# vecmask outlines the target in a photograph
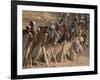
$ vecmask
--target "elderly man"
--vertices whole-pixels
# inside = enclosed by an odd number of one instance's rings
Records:
[[[60,34],[55,30],[55,25],[51,25],[48,32],[48,38],[51,43],[53,43],[53,45],[57,43],[60,38]]]

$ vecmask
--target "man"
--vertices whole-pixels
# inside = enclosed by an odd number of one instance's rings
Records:
[[[76,53],[77,53],[81,52],[83,55],[82,48],[82,47],[80,43],[79,37],[76,37],[74,44],[74,49]]]
[[[28,54],[27,50],[28,52],[28,48],[30,44],[30,42],[31,41],[30,38],[31,40],[29,33],[30,33],[30,30],[31,26],[30,25],[26,25],[24,30],[23,31],[23,66],[25,66],[25,62]]]

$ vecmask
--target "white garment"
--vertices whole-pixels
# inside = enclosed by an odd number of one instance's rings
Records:
[[[82,52],[82,47],[78,40],[76,40],[75,45],[75,51],[78,52],[79,52],[80,49]]]

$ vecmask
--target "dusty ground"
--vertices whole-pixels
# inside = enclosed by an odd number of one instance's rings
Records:
[[[57,62],[57,65],[55,61],[50,60],[48,61],[49,67],[63,67],[74,66],[72,67],[77,66],[85,66],[89,65],[89,48],[88,47],[85,49],[83,49],[83,54],[77,55],[75,55],[75,57],[73,61],[68,59],[63,59],[61,62]],[[47,65],[45,61],[44,63],[40,61],[38,64],[40,65],[34,65],[32,66],[28,65],[28,68],[40,68],[43,67],[41,68],[45,67],[43,68],[47,67]],[[53,50],[54,52],[58,52],[61,50],[57,48],[54,48]],[[68,46],[69,46],[69,45],[68,44]],[[67,46],[67,48],[68,48],[68,47]]]

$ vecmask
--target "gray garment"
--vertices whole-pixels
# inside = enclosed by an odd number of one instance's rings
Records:
[[[23,60],[26,59],[27,54],[28,55],[27,51],[29,46],[30,46],[30,37],[29,33],[25,33],[27,34],[23,34]]]
[[[82,51],[82,47],[79,41],[77,39],[74,44],[74,48],[76,52],[79,52],[79,50]]]

